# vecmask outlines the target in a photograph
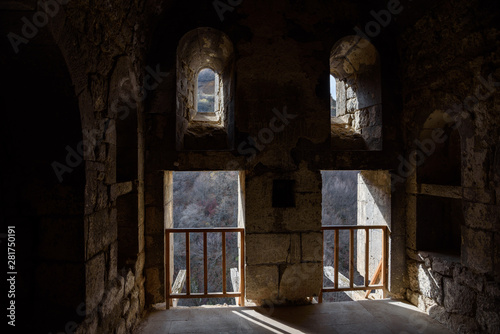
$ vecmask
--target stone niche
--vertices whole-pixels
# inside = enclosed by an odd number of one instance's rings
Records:
[[[380,62],[378,52],[370,42],[358,36],[347,36],[338,41],[333,47],[330,56],[330,73],[336,80],[336,115],[331,117],[331,141],[333,150],[360,150],[377,151],[382,149],[382,112]]]
[[[232,150],[234,140],[234,52],[233,45],[227,35],[215,29],[203,27],[191,30],[182,37],[178,45],[177,52],[176,115],[176,150]],[[214,115],[201,115],[197,109],[197,82],[199,72],[206,68],[210,69],[215,72],[215,88]]]

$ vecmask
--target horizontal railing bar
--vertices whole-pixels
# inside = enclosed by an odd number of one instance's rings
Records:
[[[215,298],[223,298],[228,297],[226,298],[240,297],[242,293],[238,292],[229,292],[225,293],[219,292],[216,292],[212,293],[206,293],[208,294],[200,293],[192,293],[188,295],[184,293],[180,294],[171,294],[167,297],[169,298]]]
[[[364,286],[357,286],[350,288],[351,287],[339,288],[334,288],[324,287],[322,288],[322,292],[331,292],[346,291],[363,290],[382,289],[384,288],[384,285],[379,284],[381,285]]]
[[[352,229],[381,229],[388,228],[388,226],[384,225],[333,225],[329,226],[322,226],[321,229],[323,230],[327,230]]]
[[[165,232],[174,233],[187,233],[185,232],[192,233],[213,232],[243,232],[244,228],[221,227],[216,227],[218,228],[167,228],[166,227]]]

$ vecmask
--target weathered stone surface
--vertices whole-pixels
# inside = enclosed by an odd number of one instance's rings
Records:
[[[88,261],[86,265],[86,312],[90,313],[96,308],[100,301],[105,291],[105,276],[106,272],[105,261],[105,257],[103,253],[100,253],[93,258]]]
[[[463,205],[464,215],[464,219],[467,226],[471,228],[487,230],[498,230],[500,227],[498,223],[498,220],[500,216],[500,209],[498,205],[491,205],[479,203],[464,201]]]
[[[124,286],[120,280],[113,280],[106,290],[100,309],[103,317],[107,317],[113,310],[116,307],[121,305],[121,301],[123,297]]]
[[[115,222],[110,221],[110,211],[106,209],[99,211],[96,213],[86,217],[85,220],[85,224],[88,230],[88,234],[86,236],[87,240],[88,240],[86,252],[86,257],[89,258],[93,256],[97,253],[105,248],[110,244],[117,239],[117,232],[116,228],[109,228],[110,224],[116,224],[116,220]]]
[[[247,234],[246,241],[246,257],[248,265],[263,264],[296,263],[300,261],[300,239],[298,234]]]
[[[126,323],[125,319],[120,319],[120,321],[116,329],[116,334],[126,334],[127,332]]]
[[[462,260],[464,264],[479,273],[485,273],[492,272],[493,268],[493,234],[489,232],[462,227],[462,238],[463,242],[462,251]]]
[[[126,320],[126,327],[130,329],[134,326],[138,316],[139,316],[138,311],[139,313],[139,303],[138,296],[134,294],[131,298],[131,301],[130,306]]]
[[[457,313],[465,315],[473,315],[475,309],[476,301],[476,296],[474,292],[469,288],[459,284],[455,283],[449,278],[444,278],[444,305],[447,311],[451,313]]]
[[[454,269],[453,274],[454,281],[458,284],[465,285],[479,292],[483,291],[484,283],[484,276],[474,274],[471,270],[466,267],[456,265]]]
[[[279,271],[277,265],[247,265],[246,270],[246,298],[257,302],[263,300],[272,300],[277,298],[278,292]]]
[[[432,270],[440,274],[447,276],[451,276],[453,273],[454,267],[454,263],[446,258],[439,256],[433,256],[432,259]]]
[[[500,315],[498,311],[500,308],[500,299],[489,296],[485,294],[479,294],[477,298],[477,306],[476,319],[479,325],[484,332],[491,333],[500,333]]]
[[[162,280],[164,276],[163,272],[159,272],[158,268],[153,267],[153,268],[145,268],[146,278],[146,283],[145,288],[148,294],[150,294],[152,299],[159,300],[164,299],[163,292],[163,285]]]
[[[321,263],[301,263],[299,264],[294,264],[288,265],[284,268],[279,285],[279,300],[283,299],[291,301],[297,300],[301,300],[307,297],[317,296],[320,292],[322,285],[323,268],[322,268]]]
[[[301,262],[317,261],[322,258],[323,254],[323,234],[318,232],[313,232],[309,233],[301,233]]]
[[[128,271],[127,275],[125,279],[125,287],[124,292],[125,290],[125,296],[126,296],[131,292],[134,287],[135,283],[135,277],[132,271]]]

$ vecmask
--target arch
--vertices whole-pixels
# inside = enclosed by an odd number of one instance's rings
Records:
[[[234,49],[232,43],[226,34],[213,28],[201,27],[188,32],[180,39],[177,50],[177,87],[176,91],[177,127],[177,148],[181,150],[186,149],[232,149],[233,143],[234,111]],[[207,67],[215,72],[214,93],[214,114],[199,113],[197,109],[197,85],[199,72]]]
[[[84,233],[84,202],[86,178],[82,144],[83,140],[80,112],[70,76],[60,51],[55,45],[49,43],[43,46],[29,45],[20,52],[20,56],[11,58],[2,69],[2,78],[7,84],[2,85],[3,117],[1,139],[8,149],[4,158],[7,163],[1,177],[2,192],[6,193],[3,214],[8,225],[15,226],[16,238],[16,325],[30,332],[59,332],[65,330],[65,326],[69,321],[80,322],[84,315],[81,308],[85,301],[86,285]]]
[[[338,41],[332,48],[330,56],[330,74],[335,78],[336,86],[336,113],[331,118],[332,148],[336,150],[382,150],[382,107],[381,94],[380,59],[376,48],[368,41],[358,36],[346,36]]]
[[[461,141],[459,131],[451,117],[441,110],[435,110],[428,117],[423,124],[418,137],[414,142],[417,165],[415,182],[417,191],[416,206],[417,229],[416,238],[417,249],[421,251],[431,251],[459,257],[461,253],[461,227],[464,223],[461,182]]]

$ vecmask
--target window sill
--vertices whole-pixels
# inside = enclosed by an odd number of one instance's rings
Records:
[[[219,123],[220,119],[220,117],[215,113],[209,112],[211,113],[198,113],[193,117],[192,121],[196,122],[215,123]]]

